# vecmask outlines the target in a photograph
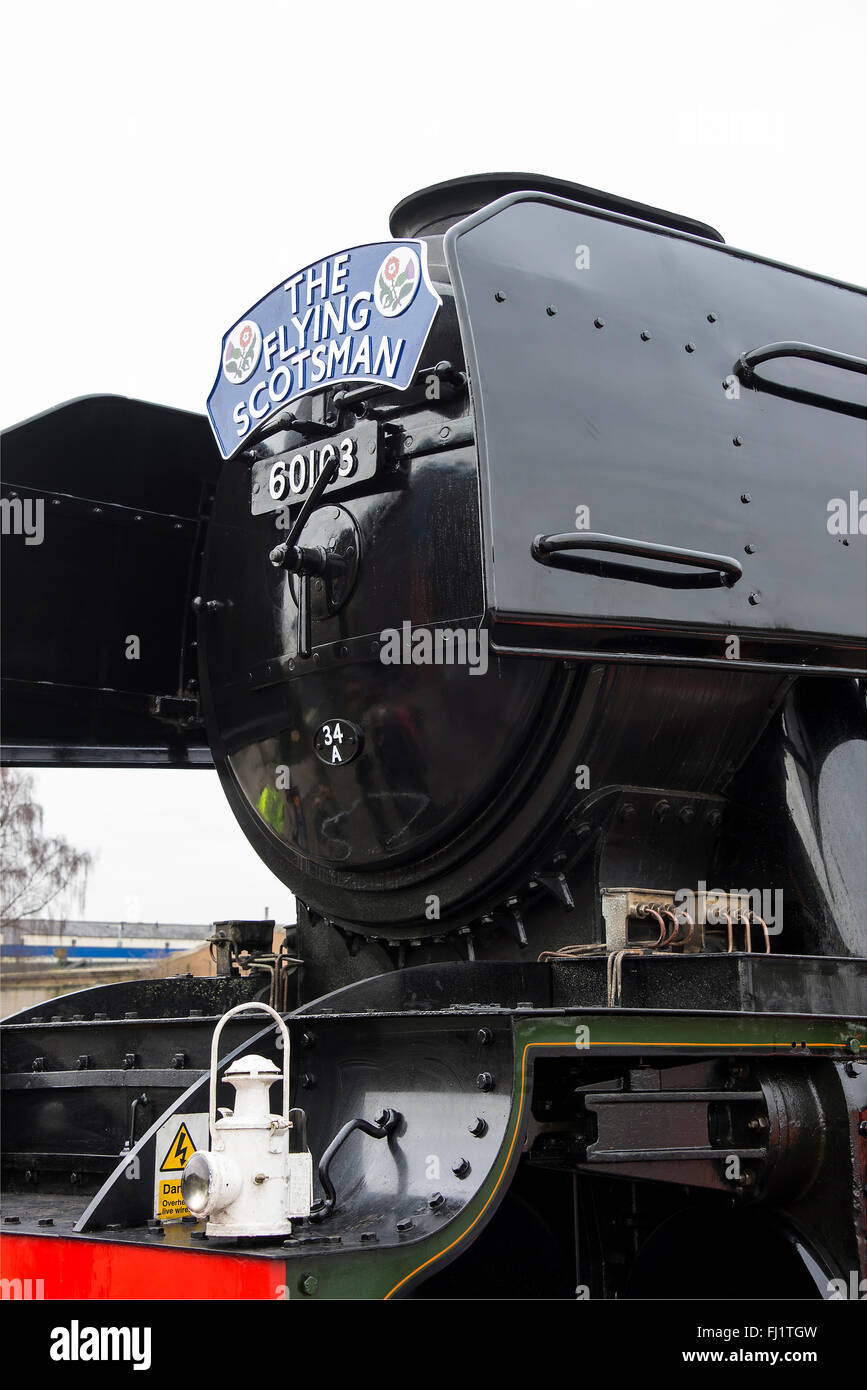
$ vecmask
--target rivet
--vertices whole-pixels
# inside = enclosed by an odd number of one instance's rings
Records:
[[[756,546],[752,543],[747,543],[744,548],[746,554],[751,554],[755,553]]]
[[[678,817],[682,823],[687,824],[691,822],[694,818],[695,813],[693,808],[689,806],[683,806],[678,813]]]
[[[476,1036],[477,1044],[484,1045],[490,1044],[493,1040],[493,1033],[491,1029],[486,1027],[478,1029]]]
[[[651,340],[652,335],[648,330],[643,330],[640,335],[640,337],[643,342],[647,342]]]
[[[594,326],[598,329],[602,329],[605,325],[605,321],[600,317],[594,318]]]
[[[732,442],[735,447],[741,447],[743,443],[743,438],[739,435],[733,436]]]
[[[688,353],[693,353],[695,350],[695,345],[691,342],[687,342],[685,345],[685,351]]]
[[[748,601],[751,605],[755,606],[759,604],[760,600],[760,596],[758,592],[754,591],[749,594]]]
[[[622,820],[628,820],[634,817],[636,813],[636,809],[634,805],[627,803],[620,807],[619,814],[619,818]]]
[[[751,499],[751,494],[745,492],[741,494],[741,499],[742,503],[746,504],[750,503]]]
[[[308,1090],[313,1089],[315,1085],[315,1078],[312,1074],[304,1073],[301,1077],[300,1081],[303,1089]]]
[[[506,297],[505,293],[501,291],[495,291],[494,297],[497,302],[501,303],[505,301]]]
[[[448,426],[443,426],[439,432],[440,438],[445,439],[449,438],[450,431]]]
[[[713,323],[717,321],[717,315],[711,312],[707,314],[707,320],[709,323]]]
[[[547,315],[551,317],[555,316],[557,312],[556,306],[552,305],[548,305],[546,309]]]

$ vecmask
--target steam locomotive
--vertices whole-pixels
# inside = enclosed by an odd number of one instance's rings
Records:
[[[4,760],[29,765],[214,767],[244,835],[297,900],[297,923],[228,921],[213,928],[214,975],[98,986],[17,1014],[3,1024],[4,1274],[62,1284],[64,1296],[126,1298],[824,1297],[867,1272],[867,918],[865,291],[732,248],[703,223],[556,178],[494,173],[427,187],[393,209],[388,240],[327,255],[267,293],[225,336],[207,418],[112,396],[78,399],[12,429],[4,436]],[[44,544],[28,545],[13,523],[43,505]]]

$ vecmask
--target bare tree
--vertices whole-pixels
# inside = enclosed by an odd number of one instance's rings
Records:
[[[11,768],[1,768],[0,776],[0,922],[4,926],[16,924],[23,918],[41,913],[62,893],[71,893],[79,909],[83,910],[88,872],[92,864],[92,857],[88,852],[77,850],[61,837],[47,837],[43,831],[43,809],[34,798],[34,779],[30,774]]]

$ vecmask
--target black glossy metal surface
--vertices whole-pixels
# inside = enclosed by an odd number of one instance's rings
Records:
[[[867,482],[867,437],[862,419],[738,382],[733,367],[756,344],[790,337],[855,357],[863,356],[865,292],[703,241],[544,195],[516,193],[469,217],[445,234],[446,253],[455,286],[478,426],[486,592],[495,645],[550,653],[726,662],[725,638],[740,633],[743,659],[781,669],[865,669],[867,550],[843,543],[828,524],[830,499],[863,493]],[[745,579],[731,588],[657,588],[594,565],[581,574],[533,564],[533,535],[570,529],[578,508],[586,508],[586,529],[677,547],[688,533],[691,549],[739,558]],[[844,404],[860,401],[859,377],[813,361],[766,365],[774,380]],[[575,246],[587,248],[587,264],[576,267]]]
[[[508,194],[525,190],[533,190],[618,213],[722,242],[722,234],[702,222],[570,181],[532,173],[498,173],[466,176],[436,184],[410,194],[395,206],[390,217],[390,229],[395,237],[431,236],[440,234],[456,221]]]
[[[70,402],[3,433],[3,497],[34,500],[44,508],[44,536],[40,544],[29,544],[22,535],[3,536],[3,756],[7,762],[149,766],[211,766],[198,711],[195,641],[190,612],[204,524],[220,462],[204,417],[119,397],[96,396]]]

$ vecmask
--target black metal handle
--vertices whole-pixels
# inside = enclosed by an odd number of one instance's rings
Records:
[[[799,358],[867,375],[867,359],[857,357],[823,348],[815,345],[796,341],[770,343],[741,354],[735,367],[735,372],[747,377],[753,374],[755,367],[763,362],[779,358]]]
[[[323,1154],[318,1166],[318,1178],[325,1196],[311,1211],[311,1220],[322,1220],[333,1211],[336,1203],[336,1191],[330,1177],[330,1166],[336,1154],[351,1134],[357,1130],[377,1139],[385,1138],[395,1129],[401,1117],[399,1113],[390,1108],[385,1108],[372,1123],[359,1117],[344,1124]]]
[[[548,564],[552,556],[565,552],[591,550],[606,551],[644,559],[657,560],[716,573],[720,584],[731,585],[741,578],[743,571],[739,562],[731,557],[595,532],[574,532],[549,535],[536,535],[530,551],[539,563]],[[635,569],[629,577],[641,580],[641,572]]]

